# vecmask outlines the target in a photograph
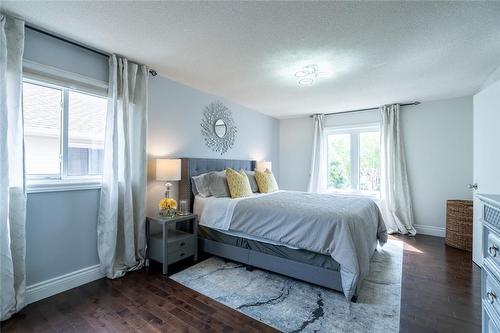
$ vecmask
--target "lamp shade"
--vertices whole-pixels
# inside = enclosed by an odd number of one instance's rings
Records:
[[[264,172],[267,168],[270,171],[272,171],[272,162],[268,161],[257,161],[256,164],[256,170]]]
[[[181,180],[181,159],[156,159],[156,180],[161,181],[177,181]]]

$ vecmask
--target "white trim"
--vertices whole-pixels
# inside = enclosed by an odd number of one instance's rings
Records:
[[[79,286],[96,280],[104,277],[100,270],[100,265],[95,265],[47,280],[28,286],[26,290],[26,302],[29,304]]]
[[[54,180],[28,181],[27,186],[27,193],[59,192],[63,191],[82,190],[97,189],[101,189],[102,185],[101,179],[80,179],[78,180],[68,180],[64,181],[58,180]]]
[[[373,200],[377,203],[380,201],[380,192],[367,192],[352,190],[342,190],[331,188],[327,188],[325,192],[323,193],[342,196],[347,196],[360,197],[369,198]]]
[[[51,66],[42,64],[29,60],[23,60],[23,75],[31,79],[39,80],[72,89],[94,93],[103,96],[107,98],[108,82],[99,80],[75,73],[64,70]]]
[[[428,225],[423,225],[415,224],[414,226],[417,231],[417,234],[421,234],[434,236],[439,237],[445,237],[445,228],[443,227],[439,227]]]

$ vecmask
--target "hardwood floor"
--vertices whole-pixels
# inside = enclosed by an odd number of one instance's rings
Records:
[[[1,325],[1,332],[157,332],[161,331],[176,332],[276,332],[274,329],[248,317],[162,276],[158,267],[154,266],[148,270],[129,273],[123,279],[114,280],[102,279],[43,300],[30,305]],[[397,237],[405,242],[403,272],[400,332],[480,332],[481,318],[480,295],[480,269],[471,263],[471,254],[445,246],[442,238],[419,235],[414,238],[402,236]],[[179,271],[192,263],[188,260],[170,267],[172,272]]]
[[[402,288],[400,332],[481,332],[481,295],[480,268],[473,263],[471,253],[446,246],[443,238],[420,235],[415,237],[397,236],[396,238],[403,240],[405,244],[403,263]]]

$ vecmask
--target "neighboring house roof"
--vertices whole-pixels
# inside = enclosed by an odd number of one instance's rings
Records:
[[[56,137],[60,136],[61,120],[62,90],[38,85],[25,82],[23,88],[23,97],[24,127],[26,135]],[[82,143],[103,144],[106,120],[107,99],[73,91],[69,91],[69,115],[68,124],[69,128],[68,133],[70,142],[77,144]]]

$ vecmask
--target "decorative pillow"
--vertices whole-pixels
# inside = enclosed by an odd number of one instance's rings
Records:
[[[245,171],[246,174],[248,178],[253,193],[259,192],[259,190],[255,177],[255,172],[253,171]]]
[[[262,193],[267,193],[274,192],[278,190],[278,185],[272,172],[267,169],[263,172],[255,170],[255,176],[257,184],[258,184],[259,190]]]
[[[232,198],[246,197],[252,195],[252,190],[246,173],[242,169],[238,172],[230,168],[226,168],[226,174],[227,180],[230,192]]]
[[[211,194],[212,195],[216,197],[229,197],[230,195],[228,184],[226,179],[226,175],[225,171],[214,171],[209,173],[209,183],[208,187]]]
[[[198,194],[202,196],[203,197],[207,197],[211,196],[211,194],[209,188],[209,173],[204,173],[206,174],[200,174],[202,175],[192,177],[192,180],[194,184],[194,186],[192,186],[194,195]]]

